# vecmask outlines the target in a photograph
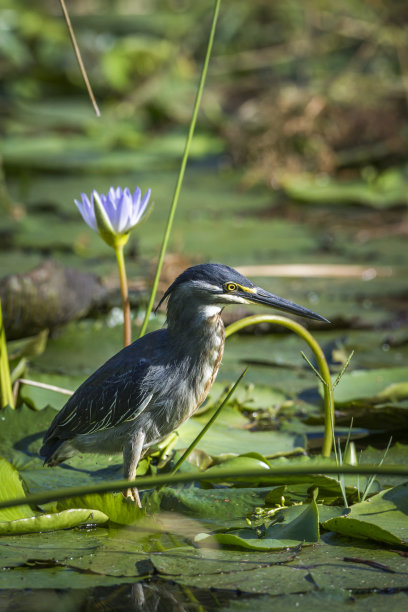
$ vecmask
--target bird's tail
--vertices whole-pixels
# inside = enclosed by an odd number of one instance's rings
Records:
[[[67,440],[55,439],[50,439],[40,448],[39,454],[44,460],[44,465],[52,467],[57,465],[61,463],[74,455],[76,451],[72,447]]]

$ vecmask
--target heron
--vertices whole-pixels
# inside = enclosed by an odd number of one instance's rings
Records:
[[[221,313],[224,307],[233,304],[259,304],[326,323],[327,319],[304,307],[266,291],[229,266],[213,263],[191,266],[180,274],[165,292],[157,308],[167,299],[166,327],[143,336],[113,356],[81,384],[54,419],[45,435],[40,454],[45,460],[44,465],[55,466],[79,453],[123,453],[124,475],[126,480],[135,481],[138,463],[151,447],[165,438],[196,412],[207,396],[213,384],[220,366],[224,350],[225,332]],[[142,507],[136,486],[124,491],[124,495]]]

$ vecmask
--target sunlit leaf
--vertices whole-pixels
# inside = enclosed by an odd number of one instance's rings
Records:
[[[311,543],[319,541],[319,522],[316,502],[314,501],[304,506],[294,506],[282,511],[282,522],[276,522],[267,527],[248,528],[226,533],[218,533],[214,535],[200,534],[195,540],[202,545],[208,545],[215,542],[228,546],[236,546],[253,550],[271,550],[294,547],[298,546],[303,543]]]
[[[347,516],[330,519],[323,524],[324,529],[332,530],[346,536],[373,540],[396,545],[408,545],[408,483],[383,491],[363,502],[355,504]]]

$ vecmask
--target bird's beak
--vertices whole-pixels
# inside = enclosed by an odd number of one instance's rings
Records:
[[[284,311],[304,317],[324,322],[329,323],[327,319],[320,315],[306,308],[295,303],[270,293],[258,287],[256,287],[253,293],[245,293],[245,299],[253,303],[261,304],[280,310]]]

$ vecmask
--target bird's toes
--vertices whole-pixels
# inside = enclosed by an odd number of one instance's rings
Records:
[[[127,499],[129,499],[137,504],[139,508],[142,508],[142,506],[139,495],[138,490],[136,487],[131,487],[126,489],[123,493],[124,497]]]

